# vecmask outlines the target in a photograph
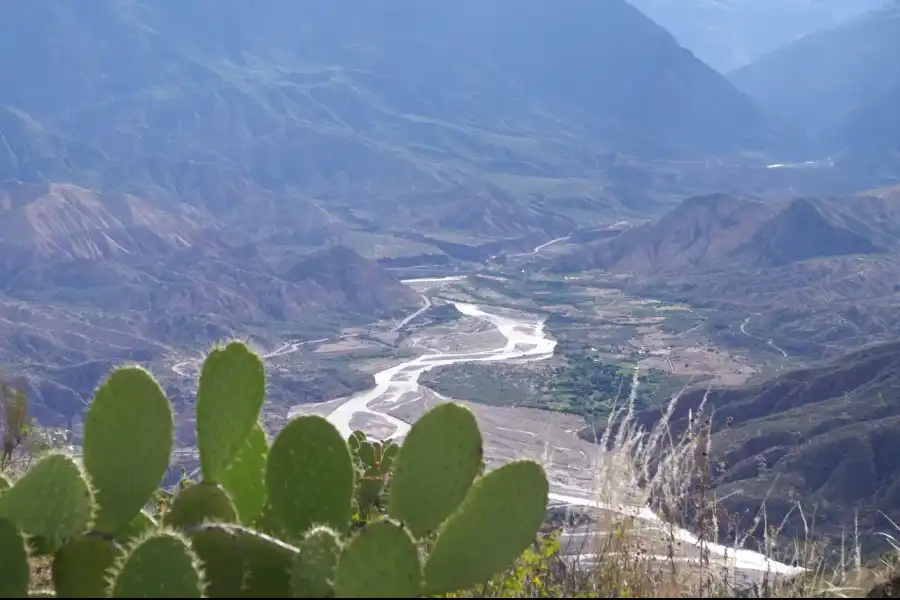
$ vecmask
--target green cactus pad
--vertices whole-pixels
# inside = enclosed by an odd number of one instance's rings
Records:
[[[544,470],[532,461],[516,461],[505,465],[476,481],[461,506],[443,525],[425,566],[425,588],[428,595],[450,592],[481,583],[510,566],[534,541],[546,513],[549,487]]]
[[[63,545],[61,538],[49,538],[42,536],[30,536],[27,541],[30,556],[49,556],[55,554]]]
[[[279,433],[270,450],[267,464],[266,481],[269,501],[285,531],[291,539],[300,540],[313,525],[327,525],[344,534],[349,526],[354,484],[354,469],[347,444],[334,426],[321,416],[309,415],[294,420]]]
[[[24,538],[12,522],[5,519],[0,519],[0,598],[18,598],[25,597],[28,592],[30,573],[27,550]]]
[[[482,438],[475,418],[471,411],[459,405],[446,402],[429,411],[413,425],[393,463],[390,500],[388,508],[389,516],[404,523],[417,539],[437,530],[440,525],[462,502],[477,473],[482,454]]]
[[[357,450],[357,454],[365,469],[366,468],[372,468],[376,466],[377,460],[375,449],[371,443],[367,442],[361,442]]]
[[[251,525],[260,515],[266,500],[265,474],[268,449],[266,433],[258,422],[252,429],[230,464],[221,474],[220,483],[229,494],[233,501],[241,523]]]
[[[160,531],[140,540],[131,550],[115,571],[112,587],[112,597],[119,598],[200,598],[204,594],[198,560],[185,539],[181,536],[169,531]]]
[[[284,529],[277,515],[268,500],[262,510],[258,518],[254,521],[253,528],[258,531],[267,535],[278,537],[283,537]]]
[[[163,525],[182,530],[206,522],[215,522],[232,523],[236,521],[237,515],[233,504],[225,491],[217,484],[204,482],[186,487],[178,492],[171,506],[163,518]]]
[[[384,488],[384,475],[379,468],[371,467],[358,479],[356,487],[356,501],[361,511],[365,512],[369,511],[376,501]]]
[[[121,555],[121,551],[115,543],[96,536],[81,535],[71,539],[57,552],[52,565],[52,579],[55,591],[60,597],[71,598],[102,598],[108,596],[109,586],[107,571],[114,565],[116,558]]]
[[[172,409],[160,386],[148,372],[137,366],[117,369],[96,393],[84,423],[84,464],[94,489],[99,509],[94,527],[100,532],[111,534],[128,525],[139,511],[150,499],[165,475],[174,441]]]
[[[85,530],[91,518],[92,502],[90,490],[78,467],[71,458],[60,454],[50,454],[37,462],[14,485],[0,496],[0,518],[7,518],[26,534],[42,537],[52,541],[69,537]]]
[[[422,568],[417,549],[409,532],[397,522],[382,520],[370,524],[352,539],[342,552],[335,575],[334,589],[338,597],[399,598],[411,598],[420,596],[422,581]]]
[[[268,536],[237,525],[211,524],[200,527],[196,530],[215,530],[227,533],[231,538],[240,556],[245,569],[243,590],[237,593],[237,597],[248,598],[291,598],[290,575],[294,561],[299,554],[299,549]]]
[[[152,517],[141,509],[129,524],[117,531],[115,538],[119,543],[124,545],[157,528],[158,524]]]
[[[236,536],[226,529],[206,528],[200,528],[190,534],[191,544],[201,563],[206,584],[206,596],[213,598],[235,598],[243,587],[246,569],[241,550],[236,542]]]
[[[391,443],[385,446],[382,452],[381,462],[379,467],[382,473],[386,473],[390,471],[392,467],[400,448],[398,445]]]
[[[310,531],[304,540],[299,545],[300,554],[296,557],[291,575],[292,594],[294,598],[324,598],[333,596],[333,583],[335,571],[341,551],[341,546],[339,538],[333,530],[323,527],[317,527]]]
[[[224,348],[214,349],[207,357],[203,365],[198,387],[196,413],[197,442],[200,453],[201,470],[205,481],[217,482],[233,460],[257,422],[265,393],[265,380],[264,367],[261,358],[240,342],[232,342]]]

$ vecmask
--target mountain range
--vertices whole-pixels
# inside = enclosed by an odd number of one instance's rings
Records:
[[[896,197],[872,195],[828,199],[800,197],[787,200],[766,202],[756,199],[719,194],[690,198],[660,218],[632,228],[561,258],[551,268],[559,273],[598,269],[646,274],[692,270],[729,270],[741,268],[774,268],[808,260],[853,255],[865,255],[900,251],[900,203]]]
[[[723,73],[739,68],[808,34],[834,27],[868,10],[878,8],[885,0],[817,0],[813,2],[806,0],[629,0],[638,8],[661,25],[671,31],[681,44],[690,49],[703,61]]]
[[[865,161],[883,160],[886,155],[895,161],[900,157],[900,124],[896,109],[900,96],[900,72],[895,61],[900,54],[900,2],[894,0],[834,27],[810,33],[730,73],[730,80],[769,112],[803,126],[816,145],[834,153],[853,153]]]
[[[217,212],[268,191],[291,203],[312,202],[355,228],[372,223],[380,228],[495,238],[534,233],[555,236],[572,229],[564,206],[578,197],[599,217],[623,209],[604,188],[617,177],[609,162],[620,152],[665,159],[776,151],[794,142],[783,123],[769,117],[727,80],[687,52],[664,30],[623,0],[567,2],[564,11],[536,0],[424,6],[410,0],[394,0],[369,6],[343,0],[322,5],[276,0],[263,11],[247,1],[177,3],[173,1],[103,0],[79,9],[62,0],[0,5],[0,179],[74,184],[106,193],[129,193],[162,204],[185,202]]]
[[[590,243],[580,245],[559,257],[545,260],[542,268],[563,275],[594,269],[611,271],[619,285],[638,295],[688,305],[705,312],[707,333],[727,347],[779,353],[776,347],[799,359],[830,359],[871,343],[893,341],[899,323],[900,289],[896,282],[900,267],[900,187],[895,186],[843,197],[821,198],[804,197],[774,201],[721,194],[691,198],[663,216]],[[741,326],[741,320],[751,318],[752,325]]]
[[[304,2],[273,0],[263,9],[248,0],[98,0],[78,6],[65,0],[0,2],[0,360],[28,377],[40,418],[56,423],[76,413],[112,361],[160,361],[232,335],[274,343],[329,334],[342,326],[408,314],[421,302],[387,267],[479,260],[506,250],[520,252],[581,227],[658,214],[675,197],[752,180],[754,188],[801,186],[802,177],[763,169],[772,160],[803,155],[807,133],[749,96],[678,43],[670,33],[624,0],[572,0],[561,7],[538,0],[423,4],[412,0]],[[792,208],[826,232],[848,232],[834,242],[840,251],[880,251],[888,236],[867,237],[842,217],[817,218],[818,203]],[[730,258],[749,265],[800,258],[782,232],[758,248],[732,248]],[[609,241],[615,252],[596,259],[612,268],[629,263],[628,233]],[[792,211],[771,214],[751,203],[739,209],[760,219],[789,219]]]

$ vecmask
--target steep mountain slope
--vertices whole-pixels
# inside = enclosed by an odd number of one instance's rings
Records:
[[[0,4],[0,178],[73,183],[106,192],[153,193],[215,210],[225,202],[218,190],[250,183],[278,194],[287,202],[310,198],[335,216],[368,220],[385,229],[450,230],[495,238],[526,233],[563,234],[572,228],[571,220],[547,213],[554,200],[589,190],[595,212],[617,210],[616,200],[596,191],[605,184],[604,157],[622,150],[644,156],[695,157],[780,148],[786,135],[731,84],[680,47],[669,34],[622,0],[569,2],[563,9],[537,1],[462,2],[424,6],[411,0],[397,0],[371,5],[341,0],[324,4],[276,0],[261,10],[247,0],[199,1],[186,5],[172,1],[101,0],[81,10],[62,0]],[[27,64],[12,57],[28,53]],[[486,215],[483,205],[497,205]]]
[[[884,7],[871,11],[834,28],[809,34],[760,58],[752,63],[731,73],[730,78],[738,87],[773,112],[805,126],[820,138],[827,138],[829,133],[837,129],[853,127],[851,122],[858,123],[855,135],[864,135],[859,142],[868,143],[873,138],[863,133],[877,127],[877,106],[889,106],[889,95],[897,93],[900,77],[896,62],[900,52],[900,2],[891,0]],[[895,147],[900,140],[892,138]]]
[[[636,7],[672,32],[682,45],[690,49],[706,63],[724,73],[740,67],[767,53],[810,33],[835,26],[865,11],[879,6],[884,0],[818,0],[814,2],[802,0],[630,0]]]
[[[865,195],[843,199],[798,198],[777,202],[768,202],[719,194],[687,199],[679,206],[657,220],[626,230],[620,235],[591,244],[557,260],[550,268],[555,272],[568,272],[599,268],[613,271],[646,274],[680,271],[700,272],[719,269],[780,267],[812,259],[900,251],[900,204],[896,198]]]
[[[251,198],[215,219],[208,210],[186,203],[155,202],[132,194],[94,192],[72,184],[10,182],[0,187],[0,364],[28,387],[32,414],[40,423],[65,426],[77,421],[94,388],[113,364],[134,361],[170,368],[172,356],[194,355],[196,349],[227,337],[249,337],[264,345],[284,343],[285,335],[322,337],[346,325],[367,323],[380,318],[405,316],[422,305],[420,297],[374,262],[340,246],[309,256],[292,237],[293,232],[273,227],[262,231],[238,228],[242,215],[269,207],[267,195]],[[341,231],[313,205],[298,205],[281,216],[306,215],[322,240],[340,239]],[[315,369],[307,368],[307,387],[294,381],[294,395],[315,397],[322,388]],[[351,373],[344,379],[366,385]],[[331,386],[335,393],[357,389]]]
[[[710,485],[724,507],[738,520],[738,532],[749,526],[764,504],[769,524],[788,519],[787,539],[804,533],[803,514],[817,535],[840,536],[842,527],[851,532],[857,513],[864,552],[877,554],[880,547],[875,533],[891,526],[879,511],[896,521],[900,514],[900,461],[894,449],[900,426],[900,348],[897,342],[865,349],[826,364],[788,373],[751,386],[693,391],[681,397],[670,420],[674,433],[686,430],[691,412],[696,416],[705,399],[704,415],[711,419],[713,468],[710,473]],[[659,407],[637,415],[643,426],[652,427],[661,416]]]
[[[900,249],[900,204],[896,200],[865,195],[845,200],[830,200],[801,198],[778,202],[764,202],[725,195],[690,198],[658,220],[630,229],[615,237],[592,244],[558,260],[550,269],[556,272],[569,272],[596,268],[646,274],[690,270],[698,271],[719,269],[779,267],[811,259],[888,252]]]

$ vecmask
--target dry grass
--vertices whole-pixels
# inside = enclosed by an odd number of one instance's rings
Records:
[[[796,507],[807,525],[805,538],[789,544],[779,543],[782,524],[769,524],[763,506],[747,531],[739,532],[708,487],[708,477],[715,463],[710,450],[713,416],[704,404],[691,416],[689,430],[676,434],[668,424],[682,393],[673,396],[658,424],[651,432],[640,428],[634,417],[634,402],[639,382],[636,371],[629,399],[620,402],[609,418],[609,425],[599,438],[605,457],[597,463],[593,489],[597,504],[614,510],[594,510],[594,535],[584,537],[586,546],[565,559],[566,568],[556,570],[563,577],[552,585],[569,597],[863,597],[878,583],[889,579],[894,567],[886,564],[874,569],[863,567],[856,535],[841,546],[839,562],[826,563],[823,543],[816,540],[799,503]],[[759,541],[768,565],[761,556],[748,556],[743,544],[751,537]],[[635,507],[630,514],[621,514],[622,505]],[[794,566],[794,573],[785,573],[787,565]],[[752,569],[750,562],[764,563]],[[665,521],[654,515],[668,515]],[[900,555],[900,542],[894,546]]]

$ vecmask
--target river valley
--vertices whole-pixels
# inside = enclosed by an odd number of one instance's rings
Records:
[[[628,471],[611,464],[624,459],[601,451],[599,446],[581,440],[575,433],[583,424],[576,416],[518,407],[496,407],[453,399],[470,407],[479,421],[485,438],[485,459],[489,468],[510,460],[529,458],[544,465],[551,483],[551,505],[587,508],[599,516],[588,529],[566,531],[563,541],[567,553],[590,561],[597,537],[608,533],[608,529],[627,517],[647,540],[648,555],[664,557],[661,542],[663,537],[676,540],[681,549],[679,560],[700,561],[698,537],[687,531],[667,524],[645,506],[646,500],[624,474]],[[437,339],[422,355],[375,372],[375,388],[353,395],[316,405],[297,405],[289,412],[289,418],[306,413],[325,415],[346,437],[356,428],[380,439],[390,438],[401,441],[417,417],[436,404],[450,400],[417,383],[422,373],[439,366],[467,362],[518,361],[539,361],[552,357],[557,342],[547,335],[543,321],[527,314],[513,315],[512,311],[462,302],[452,302],[465,319],[476,320],[500,333],[505,342],[502,346],[485,349],[477,345],[464,350],[445,351]],[[752,573],[770,572],[786,574],[798,572],[795,567],[769,560],[756,552],[705,543],[703,548],[710,558],[742,579],[753,578]],[[434,287],[460,279],[460,277],[407,280],[403,281],[424,295],[426,308],[431,304],[425,295]]]

